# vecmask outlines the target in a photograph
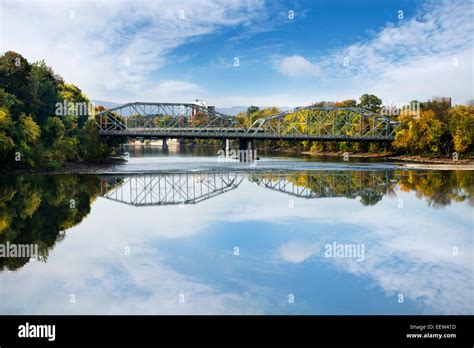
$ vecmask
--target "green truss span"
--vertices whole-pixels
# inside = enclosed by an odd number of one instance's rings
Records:
[[[340,141],[392,141],[398,123],[382,115],[357,107],[317,107],[313,106],[299,107],[264,118],[255,120],[250,127],[245,127],[234,117],[217,112],[214,108],[190,103],[154,103],[134,102],[100,112],[95,115],[101,135],[158,138],[202,138],[225,139],[297,140]]]

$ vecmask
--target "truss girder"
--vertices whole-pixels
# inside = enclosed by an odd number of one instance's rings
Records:
[[[104,135],[113,135],[163,137],[232,138],[303,140],[323,140],[340,141],[351,140],[386,141],[393,140],[397,123],[384,116],[356,107],[343,108],[337,107],[318,107],[312,106],[295,108],[269,117],[256,120],[249,128],[244,128],[235,117],[226,115],[209,108],[197,104],[175,103],[145,103],[137,102],[127,104],[100,112],[95,116],[99,126],[100,133]]]
[[[345,108],[335,107],[320,107],[311,106],[293,109],[262,119],[256,120],[248,132],[256,135],[259,133],[274,133],[282,136],[291,135],[300,138],[305,136],[309,139],[317,137],[322,137],[347,139],[378,138],[382,139],[389,138],[393,138],[397,123],[384,116],[360,108],[352,107]]]

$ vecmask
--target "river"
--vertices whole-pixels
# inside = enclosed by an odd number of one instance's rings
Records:
[[[280,156],[270,153],[259,153],[260,160],[250,164],[216,158],[216,148],[172,147],[167,151],[157,147],[129,147],[130,160],[101,175],[44,174],[0,175],[0,243],[37,245],[39,252],[33,257],[0,257],[0,314],[474,314],[473,210],[474,175],[472,171],[407,170],[390,161]]]

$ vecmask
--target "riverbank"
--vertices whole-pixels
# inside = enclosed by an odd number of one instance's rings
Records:
[[[474,170],[474,159],[463,159],[455,160],[447,158],[428,158],[420,156],[391,156],[386,159],[407,162],[401,165],[408,169],[415,169],[442,170]]]
[[[413,156],[404,155],[400,156],[389,156],[385,158],[401,161],[416,163],[442,164],[445,165],[474,165],[474,159],[462,159],[454,160],[450,158],[431,158],[419,156]]]
[[[348,153],[348,157],[351,158],[393,158],[389,156],[395,156],[395,153]],[[343,158],[345,153],[346,152],[319,152],[317,153],[309,151],[303,151],[305,152],[301,152],[301,154],[314,156],[335,157]]]
[[[389,159],[393,160],[420,164],[421,163],[425,164],[440,165],[464,166],[469,165],[473,166],[474,170],[474,158],[471,158],[454,160],[450,158],[431,157],[417,156],[401,155],[397,155],[394,153],[348,153],[349,158],[382,158]],[[320,152],[316,153],[308,151],[300,153],[313,156],[335,157],[339,157],[340,158],[344,157],[344,152]]]

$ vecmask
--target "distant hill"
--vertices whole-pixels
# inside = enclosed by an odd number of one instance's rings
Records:
[[[106,108],[107,109],[113,108],[121,105],[120,103],[110,102],[111,101],[94,100],[90,100],[94,105],[98,106],[102,106]]]
[[[247,110],[248,106],[235,106],[231,107],[216,107],[216,111],[220,112],[227,115],[235,115],[240,112],[244,112]],[[284,111],[288,110],[292,107],[286,106],[278,106],[279,110]],[[258,107],[262,109],[266,107]]]
[[[231,107],[216,107],[216,111],[228,115],[235,115],[240,112],[244,112],[248,109],[247,108],[246,106],[235,106]]]

